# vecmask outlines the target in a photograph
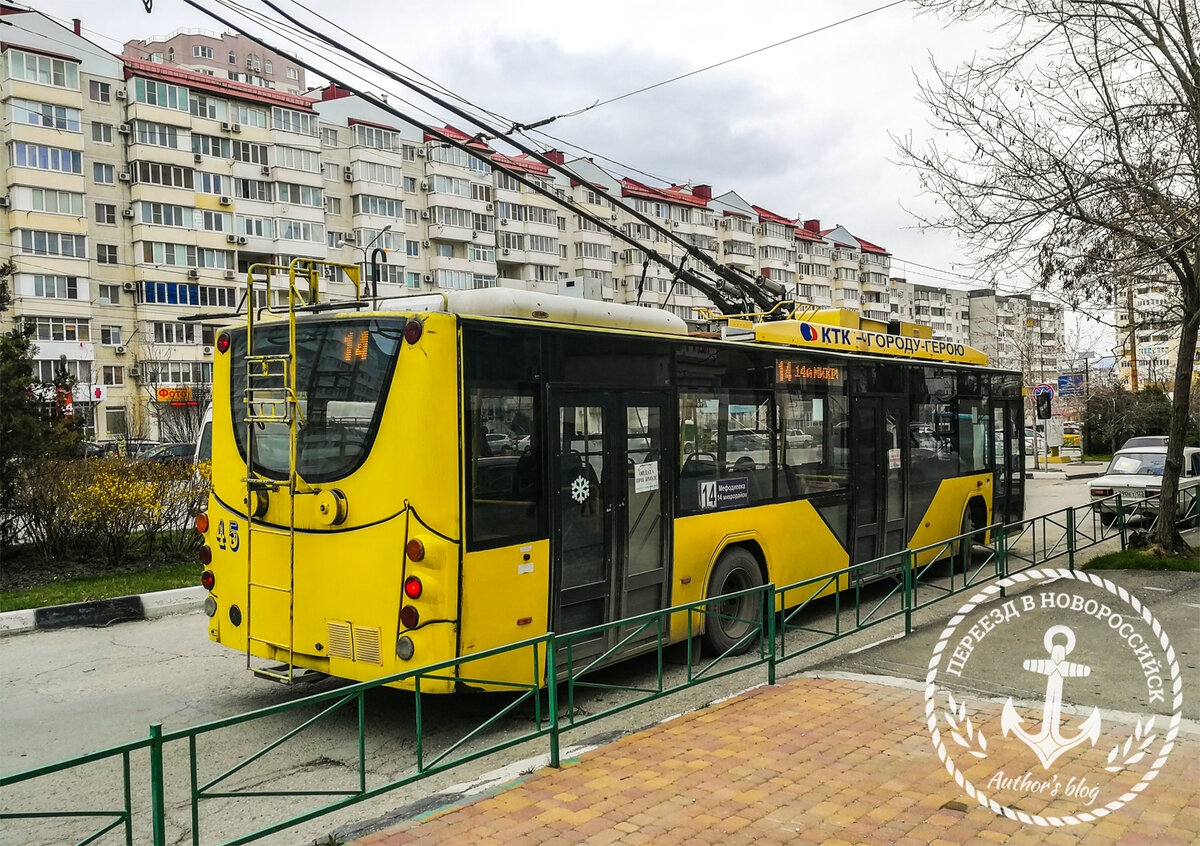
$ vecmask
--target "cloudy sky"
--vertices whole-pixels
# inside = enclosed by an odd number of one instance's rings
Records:
[[[610,0],[588,4],[536,0],[382,3],[377,0],[300,0],[355,35],[476,104],[523,124],[566,113],[798,35],[804,37],[694,76],[545,126],[558,140],[533,135],[536,140],[581,154],[567,142],[620,163],[601,162],[619,175],[649,174],[667,181],[711,184],[716,195],[734,189],[749,201],[789,217],[818,218],[824,227],[839,224],[892,252],[894,273],[922,282],[966,281],[973,276],[968,261],[949,234],[920,232],[909,210],[929,211],[931,200],[920,195],[915,175],[899,165],[892,135],[927,136],[926,115],[915,99],[917,79],[928,76],[931,59],[948,66],[986,48],[993,36],[982,25],[945,27],[936,17],[915,14],[911,4],[876,0],[748,0],[736,3],[701,0]],[[179,0],[155,0],[152,14],[145,14],[141,0],[44,0],[39,9],[63,21],[81,17],[85,34],[107,49],[120,50],[120,43],[186,27],[220,31],[223,26]],[[307,58],[314,54],[274,32],[268,40]],[[317,21],[290,0],[275,0],[294,15]],[[464,123],[423,101],[440,122]],[[1000,286],[1020,290],[1020,280],[999,279]],[[247,7],[273,14],[256,0],[246,0]],[[236,14],[208,0],[223,16]],[[313,61],[329,68],[327,56]]]

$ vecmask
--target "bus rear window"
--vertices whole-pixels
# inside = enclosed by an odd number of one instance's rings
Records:
[[[296,323],[297,460],[297,473],[310,483],[342,478],[354,470],[364,459],[375,436],[402,337],[402,323],[395,320],[363,319]],[[286,479],[289,471],[289,426],[284,422],[256,422],[251,436],[244,420],[248,400],[269,411],[266,401],[283,387],[283,376],[255,379],[252,396],[247,396],[246,331],[233,332],[231,350],[230,403],[237,442],[243,459],[251,442],[254,470],[270,478]],[[254,328],[255,355],[286,355],[288,351],[288,327],[285,322]]]

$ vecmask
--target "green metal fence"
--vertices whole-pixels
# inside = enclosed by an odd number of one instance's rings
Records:
[[[228,845],[246,843],[514,746],[546,739],[552,767],[560,764],[560,733],[726,675],[765,665],[768,683],[775,683],[777,665],[850,634],[903,616],[906,633],[911,631],[914,611],[987,582],[1064,557],[1072,570],[1078,552],[1106,542],[1127,546],[1130,510],[1118,496],[1010,524],[979,528],[939,543],[894,554],[781,587],[772,584],[568,633],[553,633],[441,663],[172,732],[153,724],[146,738],[0,778],[0,790],[62,774],[98,762],[120,762],[123,803],[118,809],[14,810],[8,807],[11,790],[0,794],[4,804],[0,820],[99,817],[105,823],[78,843],[91,843],[119,829],[128,845],[134,843],[136,809],[132,799],[130,755],[148,749],[149,820],[138,819],[139,831],[149,831],[154,845],[167,843],[166,763],[183,761],[188,774],[191,843],[206,842],[203,812],[218,800],[310,797],[320,804],[224,841]],[[344,709],[353,710],[357,724],[357,770],[354,784],[340,790],[242,790],[224,786],[237,774],[299,734]],[[397,779],[371,780],[367,765],[366,694],[382,686],[410,680],[413,686],[416,745],[410,769]],[[509,690],[512,694],[498,711],[458,738],[429,749],[428,683],[448,680]],[[200,776],[199,743],[220,743],[220,731],[255,721],[267,726],[279,715],[296,715],[308,710],[316,712],[219,774]],[[746,631],[724,654],[700,657],[696,637],[711,619],[725,614],[730,601],[756,595],[754,615],[738,619]],[[654,685],[638,686],[599,680],[595,672],[631,650],[655,655],[657,670]],[[503,654],[527,652],[533,679],[558,679],[558,684],[504,682],[472,676],[472,664]],[[672,644],[669,626],[674,615],[686,615],[685,672],[680,680],[669,680],[663,651]],[[496,741],[488,732],[519,708],[532,708],[533,719],[524,730]],[[627,698],[597,713],[584,712],[577,701],[582,694],[597,691],[618,692]],[[1187,488],[1179,518],[1183,527],[1197,526],[1197,485]],[[815,625],[818,601],[830,623]],[[610,636],[612,644],[598,652],[594,645]],[[1138,502],[1133,510],[1141,512],[1154,503]]]

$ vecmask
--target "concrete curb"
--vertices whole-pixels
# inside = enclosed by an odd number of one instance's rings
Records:
[[[156,618],[174,614],[187,613],[202,609],[207,592],[201,585],[139,595],[0,613],[0,637],[32,631],[81,626],[108,626],[116,623]]]

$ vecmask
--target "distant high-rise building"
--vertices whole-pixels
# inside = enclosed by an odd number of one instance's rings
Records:
[[[123,56],[194,71],[198,73],[298,95],[305,93],[305,70],[293,57],[267,50],[241,34],[216,33],[198,29],[178,29],[168,35],[128,41],[124,45]]]

